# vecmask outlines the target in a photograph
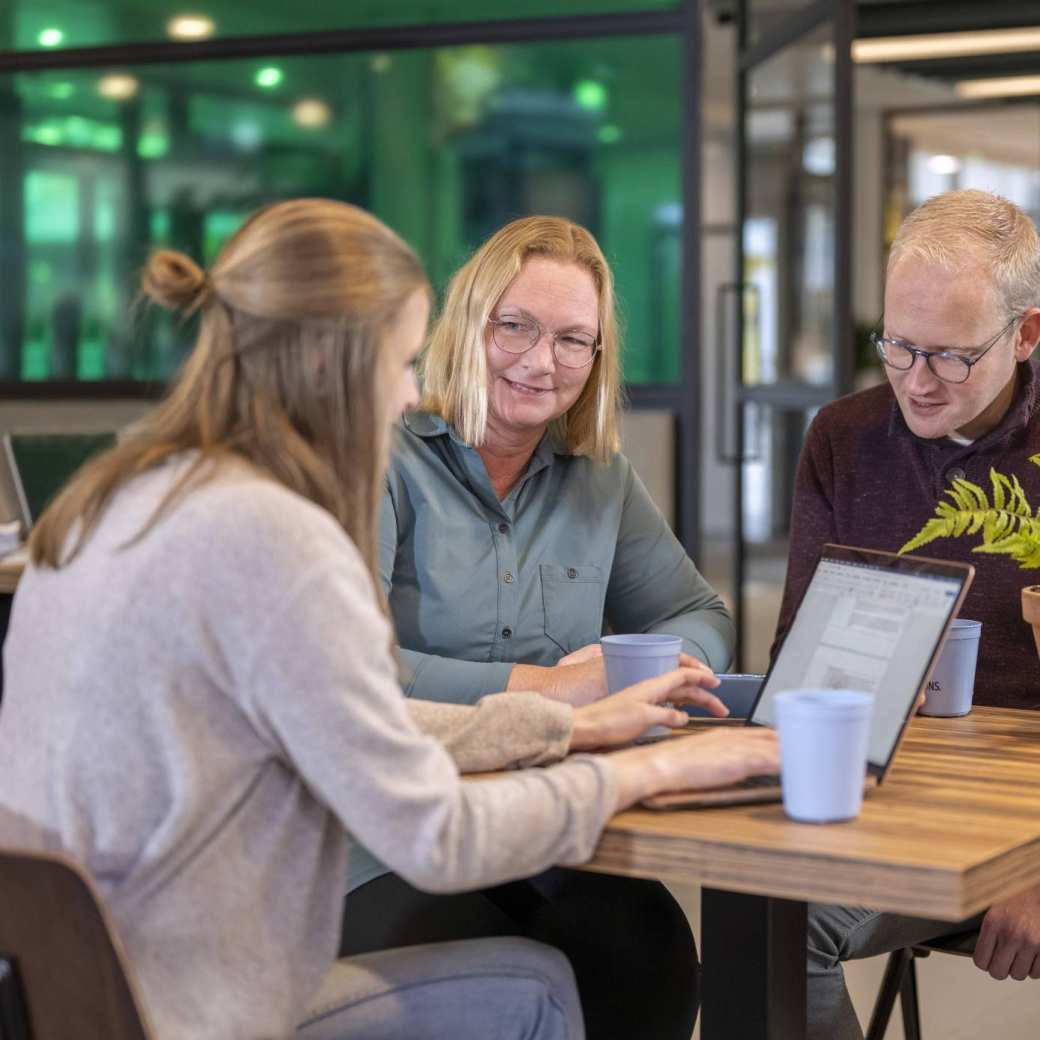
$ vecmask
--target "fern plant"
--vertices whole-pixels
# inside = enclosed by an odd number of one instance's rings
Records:
[[[1023,569],[1040,568],[1040,511],[1035,514],[1016,475],[1008,476],[990,468],[991,496],[978,484],[962,479],[955,480],[945,493],[951,500],[938,502],[935,514],[920,531],[900,548],[899,554],[911,552],[939,538],[956,538],[982,534],[982,543],[974,547],[973,552],[1010,556]],[[1040,467],[1040,454],[1030,456],[1029,462]]]

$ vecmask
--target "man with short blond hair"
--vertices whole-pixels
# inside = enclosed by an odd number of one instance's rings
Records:
[[[796,481],[789,566],[777,635],[785,634],[825,541],[896,552],[923,528],[954,481],[962,478],[989,489],[991,469],[1017,476],[1031,505],[1040,504],[1040,468],[1028,460],[1040,452],[1040,383],[1029,360],[1040,338],[1040,238],[1031,219],[1018,206],[987,192],[966,189],[934,197],[907,216],[893,244],[888,263],[883,321],[873,339],[888,382],[834,402],[820,411],[807,435]],[[974,700],[980,704],[1040,709],[1040,668],[1030,630],[1020,616],[1020,589],[1031,580],[1010,557],[973,553],[978,538],[940,538],[927,544],[927,555],[974,564],[978,573],[961,614],[983,622]],[[861,908],[813,906],[809,924],[809,1037],[813,1040],[862,1040],[862,1033],[844,985],[841,961],[878,954],[970,927],[879,913]],[[996,978],[1040,978],[1040,887],[992,907],[983,918],[974,962]]]

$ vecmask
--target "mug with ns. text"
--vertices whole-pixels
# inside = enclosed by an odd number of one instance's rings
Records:
[[[971,712],[978,651],[982,625],[979,621],[964,619],[955,619],[951,624],[938,659],[927,684],[925,704],[918,710],[924,715],[947,717],[963,716]]]

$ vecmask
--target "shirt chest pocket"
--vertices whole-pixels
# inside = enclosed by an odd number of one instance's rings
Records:
[[[576,565],[540,564],[540,575],[546,636],[559,647],[563,653],[569,653],[591,643],[598,642],[602,631],[605,590],[603,569],[595,565]]]

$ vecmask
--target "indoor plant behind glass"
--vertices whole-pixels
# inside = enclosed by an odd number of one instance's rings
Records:
[[[982,542],[973,548],[973,552],[1008,555],[1024,570],[1040,568],[1040,511],[1034,512],[1017,477],[1006,475],[990,468],[991,495],[981,485],[959,478],[944,493],[951,501],[940,500],[935,514],[916,535],[900,548],[899,553],[909,553],[937,539],[981,535]],[[1022,611],[1024,620],[1031,625],[1037,650],[1040,656],[1040,585],[1031,585],[1022,590]],[[1040,467],[1040,454],[1030,456],[1029,462]]]

